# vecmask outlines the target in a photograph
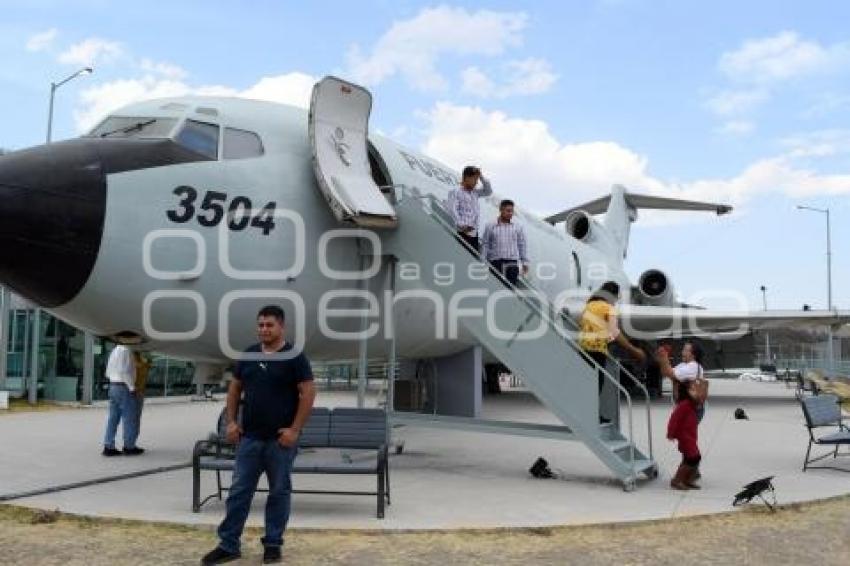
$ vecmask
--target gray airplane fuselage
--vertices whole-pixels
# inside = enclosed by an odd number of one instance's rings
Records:
[[[67,208],[67,234],[51,234],[52,241],[38,248],[37,233],[4,242],[16,246],[19,254],[38,254],[42,249],[44,262],[57,266],[82,254],[69,265],[91,262],[87,271],[65,278],[48,265],[35,265],[31,258],[13,258],[6,262],[17,270],[0,271],[0,277],[18,293],[47,305],[52,313],[72,324],[105,336],[136,332],[150,348],[191,359],[222,360],[220,326],[235,349],[253,341],[256,310],[266,303],[280,303],[287,312],[289,329],[303,339],[308,354],[317,359],[343,359],[357,356],[359,341],[327,337],[318,324],[317,308],[328,291],[363,288],[360,282],[326,275],[320,262],[336,270],[354,272],[363,266],[356,238],[339,236],[322,242],[322,235],[345,226],[336,221],[318,188],[311,160],[307,111],[278,104],[240,99],[198,97],[149,101],[125,107],[111,115],[176,119],[178,125],[188,119],[256,133],[262,139],[263,155],[240,159],[221,158],[204,160],[155,158],[133,165],[111,166],[104,157],[149,141],[86,137],[23,151],[46,153],[46,164],[73,162],[68,152],[81,156],[73,168],[80,174],[96,175],[98,155],[104,185],[99,193],[80,196],[91,205],[85,210],[57,202],[54,208]],[[523,193],[535,187],[521,187],[508,196],[517,202],[516,220],[526,229],[532,281],[552,298],[570,288],[585,294],[611,278],[627,290],[630,286],[621,259],[601,234],[596,244],[581,242],[523,209]],[[415,188],[443,200],[458,183],[458,174],[448,166],[378,135],[370,135],[371,153],[384,183]],[[453,353],[474,341],[462,332],[457,339],[436,338],[434,304],[426,300],[408,300],[396,304],[397,352],[402,357],[423,357]],[[4,191],[3,198],[30,199],[11,208],[20,214],[55,192],[35,186]],[[95,222],[102,206],[102,230],[89,229],[85,252],[75,251],[73,239],[85,229],[83,222]],[[499,197],[494,195],[481,200],[481,224],[497,218]],[[414,280],[400,276],[404,265],[397,267],[396,291],[422,287]],[[343,296],[333,301],[333,308],[362,308],[362,300]],[[383,269],[367,286],[380,300],[386,279]],[[335,330],[357,331],[361,321],[351,318],[333,322]],[[369,342],[370,355],[381,356],[386,345],[381,333]],[[4,161],[16,158],[14,153],[0,159],[0,186],[13,186],[13,181],[4,182]],[[218,207],[240,211],[236,221],[218,213]],[[248,272],[290,271],[284,278]],[[290,301],[297,296],[303,302],[303,312]],[[183,339],[171,340],[167,333],[185,333]],[[443,277],[448,273],[423,274],[419,277]],[[50,281],[67,286],[58,292]],[[495,188],[505,190],[494,177]]]

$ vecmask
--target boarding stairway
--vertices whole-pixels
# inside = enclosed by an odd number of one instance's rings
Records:
[[[397,261],[417,263],[422,275],[422,286],[438,294],[445,302],[449,313],[460,312],[459,323],[486,349],[514,373],[520,375],[523,383],[565,426],[514,423],[510,426],[459,417],[445,417],[466,429],[564,439],[582,442],[610,469],[628,491],[632,490],[641,476],[651,479],[657,476],[657,465],[652,456],[652,435],[649,414],[649,396],[644,386],[612,357],[603,372],[606,380],[617,392],[616,415],[611,424],[599,424],[598,366],[589,360],[573,338],[572,321],[554,307],[545,295],[523,278],[519,289],[514,287],[498,274],[482,268],[483,258],[456,237],[452,221],[442,204],[434,196],[421,194],[415,189],[397,186],[395,208],[399,229],[381,232],[382,254],[394,256]],[[631,395],[611,373],[634,381],[643,392],[646,405],[647,431],[646,449],[637,446],[634,433],[634,408]],[[427,274],[435,274],[435,265],[453,264],[455,276],[449,281],[438,281]],[[620,429],[620,415],[624,412],[625,435]],[[625,399],[625,411],[620,411],[620,399]],[[477,309],[486,315],[471,315]]]

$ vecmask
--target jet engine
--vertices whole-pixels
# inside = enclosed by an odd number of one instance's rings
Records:
[[[642,303],[654,306],[674,306],[677,304],[673,286],[666,274],[659,270],[655,269],[651,269],[644,272],[640,277],[638,281],[638,287],[640,298]]]
[[[599,227],[595,220],[586,212],[582,210],[575,210],[567,216],[565,223],[565,229],[567,234],[583,242],[587,242],[591,240],[594,234],[595,229],[598,229]]]

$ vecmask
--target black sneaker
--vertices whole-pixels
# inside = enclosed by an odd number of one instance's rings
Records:
[[[111,457],[112,456],[117,456],[122,454],[122,452],[118,450],[113,447],[104,447],[102,453],[103,456]]]
[[[201,566],[220,564],[239,559],[242,554],[238,552],[234,553],[229,552],[219,547],[217,547],[204,556],[201,560]]]
[[[143,448],[139,447],[133,447],[131,448],[125,448],[122,453],[126,456],[142,455],[141,454],[145,451]]]
[[[282,555],[280,546],[264,546],[263,563],[268,564],[278,563],[282,562]]]

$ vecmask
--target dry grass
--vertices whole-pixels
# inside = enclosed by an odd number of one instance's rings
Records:
[[[831,380],[827,380],[817,375],[812,375],[807,378],[817,385],[818,389],[826,393],[830,393],[836,395],[839,399],[842,406],[845,410],[850,411],[850,379],[838,377]]]
[[[850,557],[850,495],[826,501],[783,507],[773,514],[758,506],[726,514],[616,525],[501,530],[388,533],[337,531],[291,531],[287,536],[286,563],[294,565],[320,564],[373,565],[396,564],[426,565],[467,564],[474,565],[583,564],[792,564],[845,565]],[[199,557],[215,545],[216,539],[212,529],[133,521],[94,519],[34,511],[18,507],[0,506],[0,562],[22,564],[90,565],[137,564],[197,564]],[[234,564],[259,564],[259,529],[246,529],[243,560]]]

